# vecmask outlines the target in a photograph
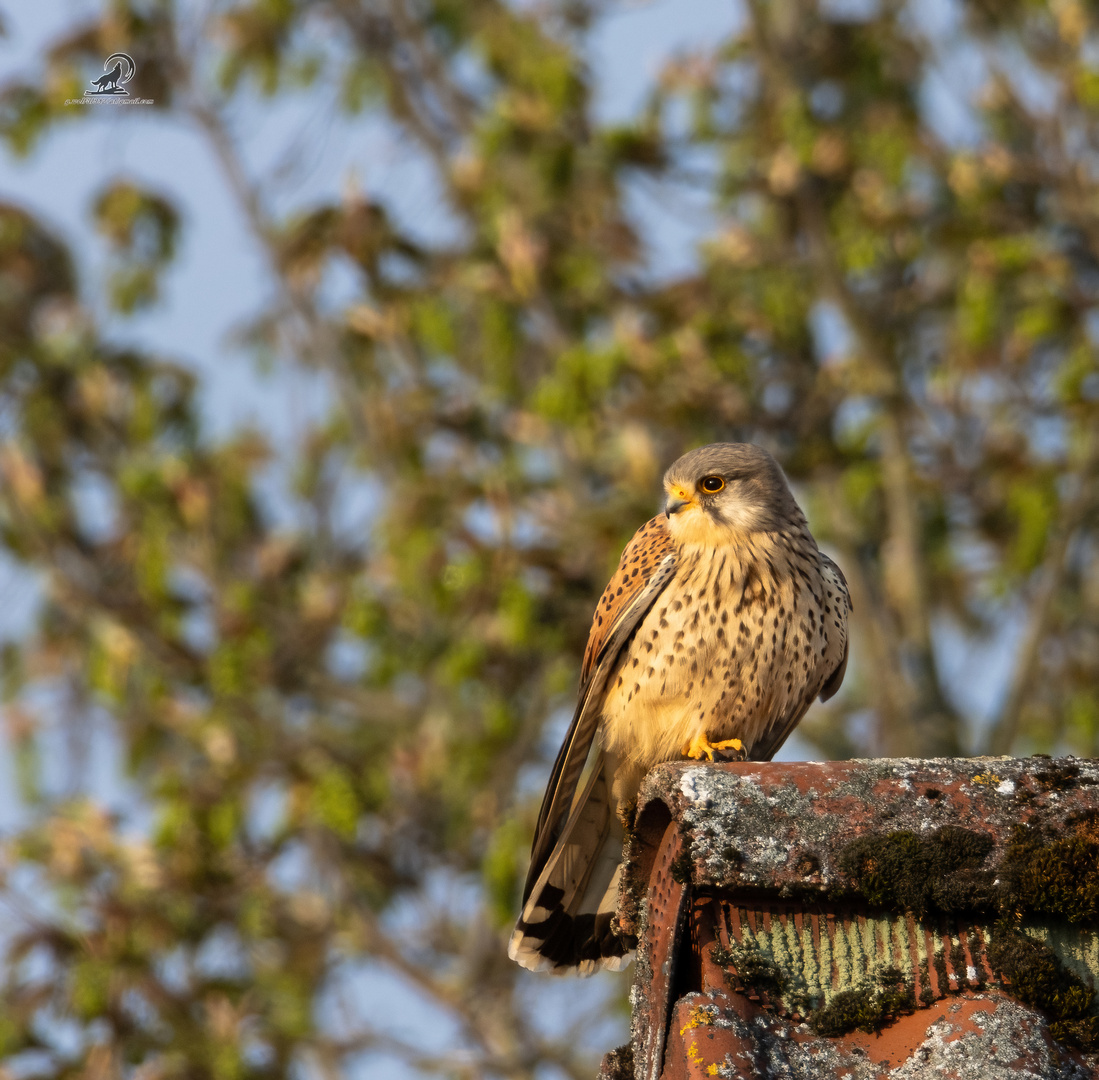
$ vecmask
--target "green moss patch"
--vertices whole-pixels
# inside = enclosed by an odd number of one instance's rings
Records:
[[[813,1012],[809,1018],[810,1025],[817,1034],[830,1037],[838,1036],[857,1029],[871,1034],[895,1018],[915,1011],[916,1001],[912,986],[902,978],[900,971],[890,968],[879,975],[878,985],[842,991],[835,994],[825,1006]]]
[[[994,911],[1005,917],[1019,912],[1058,916],[1071,923],[1099,923],[1099,834],[1093,821],[1081,821],[1059,835],[1044,827],[1016,825],[1003,859],[995,867],[981,868],[993,845],[989,836],[949,825],[925,837],[906,830],[860,837],[839,853],[838,864],[870,904],[923,917],[928,914]]]
[[[991,906],[994,900],[993,874],[979,869],[992,848],[992,839],[987,835],[953,826],[946,826],[924,837],[906,830],[862,837],[847,845],[838,858],[838,867],[853,878],[859,890],[872,905],[911,912],[919,918],[929,912],[951,912]]]
[[[1081,978],[1067,968],[1048,947],[1011,928],[1000,926],[996,930],[986,952],[991,967],[1009,981],[1011,994],[1027,1005],[1040,1009],[1049,1017],[1051,1035],[1060,1042],[1089,1051],[1099,1050],[1099,1018],[1091,1014],[1094,992]]]
[[[710,951],[711,960],[717,965],[726,969],[725,978],[732,985],[733,980],[730,968],[735,969],[737,980],[745,986],[776,995],[780,995],[786,984],[784,973],[772,960],[756,949],[735,943],[729,949],[715,944]]]
[[[1007,897],[1016,909],[1059,915],[1071,923],[1099,921],[1099,840],[1089,831],[1052,840],[1040,830],[1017,826],[1004,861],[1003,876],[1008,885]]]

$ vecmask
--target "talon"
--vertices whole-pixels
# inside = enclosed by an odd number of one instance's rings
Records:
[[[743,744],[741,740],[734,738],[735,739],[724,740],[717,743],[713,744],[713,749],[720,752],[731,751],[735,758],[742,760],[746,760],[747,755]]]
[[[715,743],[710,743],[707,734],[703,732],[696,735],[688,742],[684,744],[681,753],[687,757],[698,760],[705,756],[708,761],[713,762],[715,753],[721,754],[725,750],[732,750],[736,756],[745,756],[743,743],[738,739],[725,740]]]

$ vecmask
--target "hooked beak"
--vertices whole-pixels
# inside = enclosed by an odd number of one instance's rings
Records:
[[[665,513],[669,517],[695,504],[694,500],[684,488],[677,486],[669,490],[665,506]]]

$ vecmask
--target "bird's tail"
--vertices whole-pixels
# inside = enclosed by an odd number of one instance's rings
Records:
[[[603,755],[599,754],[586,787],[574,802],[573,809],[544,868],[531,889],[509,943],[508,955],[526,969],[559,972],[574,970],[587,975],[601,968],[619,970],[630,961],[636,941],[616,934],[614,920],[622,862],[623,829],[610,801]]]

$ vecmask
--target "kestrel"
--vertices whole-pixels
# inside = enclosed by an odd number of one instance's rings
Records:
[[[583,662],[577,709],[553,768],[540,811],[520,916],[509,945],[509,955],[527,969],[588,972],[626,966],[635,943],[617,934],[614,923],[624,830],[629,825],[642,778],[655,765],[681,756],[712,761],[730,750],[753,760],[770,760],[819,694],[824,701],[837,692],[847,667],[849,594],[843,573],[818,547],[779,467],[768,451],[750,444],[723,443],[698,448],[676,461],[664,475],[665,512],[644,524],[625,548],[618,567],[597,606]],[[591,758],[583,789],[576,788]]]

